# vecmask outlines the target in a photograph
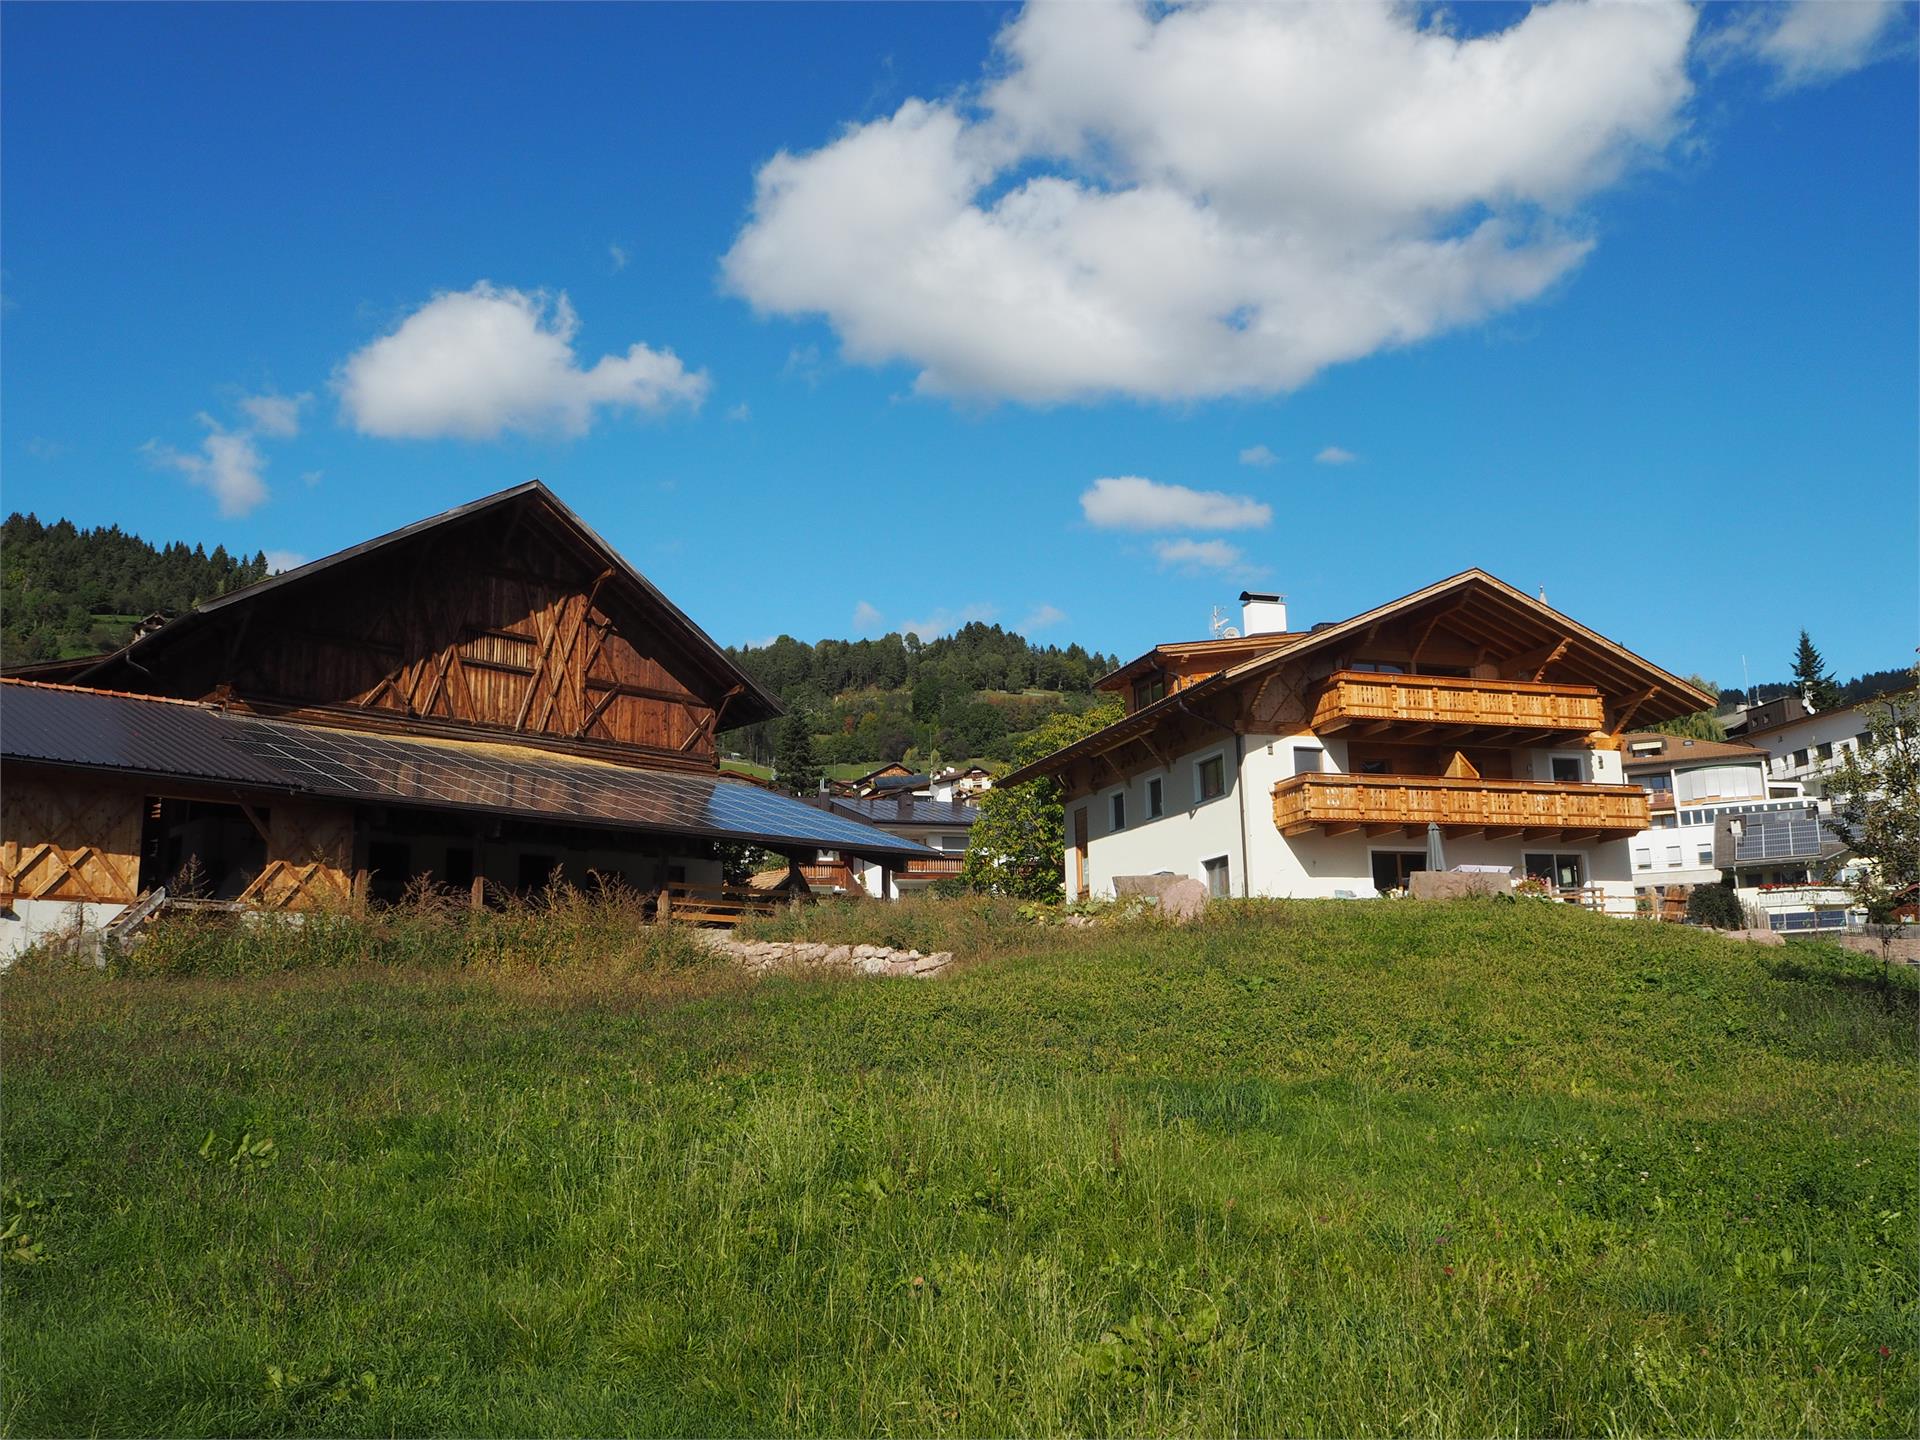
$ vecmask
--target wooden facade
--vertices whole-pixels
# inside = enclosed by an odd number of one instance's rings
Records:
[[[127,904],[138,895],[142,816],[138,796],[114,781],[40,772],[10,766],[0,797],[0,889],[11,899]]]
[[[88,684],[218,703],[225,708],[419,735],[497,739],[667,768],[716,770],[718,730],[775,714],[775,707],[716,647],[538,485],[519,489],[230,596],[156,631],[80,676]]]
[[[1364,829],[1374,835],[1406,830],[1423,831],[1432,822],[1447,832],[1568,841],[1580,838],[1621,838],[1649,827],[1646,793],[1638,786],[1581,784],[1459,778],[1355,774],[1306,774],[1276,784],[1272,799],[1274,825],[1290,837],[1319,831],[1333,836]]]

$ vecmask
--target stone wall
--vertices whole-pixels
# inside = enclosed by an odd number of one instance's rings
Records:
[[[899,950],[873,945],[833,945],[817,942],[766,942],[737,939],[722,930],[693,930],[695,941],[750,970],[765,971],[786,968],[851,970],[857,974],[930,978],[945,971],[954,960],[951,952],[924,954],[916,950]]]

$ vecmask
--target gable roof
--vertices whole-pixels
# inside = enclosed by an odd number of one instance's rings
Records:
[[[1645,720],[1670,719],[1711,707],[1714,697],[1485,571],[1469,569],[1340,622],[1322,625],[1254,658],[1229,667],[1170,694],[1079,741],[1003,777],[1000,784],[1014,784],[1049,773],[1083,754],[1097,753],[1132,736],[1150,731],[1161,719],[1207,695],[1271,675],[1282,665],[1341,643],[1398,614],[1441,600],[1453,600],[1453,606],[1441,616],[1491,634],[1514,633],[1525,639],[1566,642],[1566,664],[1606,678],[1617,693],[1646,693],[1637,713]]]
[[[86,661],[60,663],[60,678],[88,684],[119,664],[137,665],[141,657],[163,649],[217,617],[330,574],[349,563],[412,541],[433,531],[493,512],[521,508],[540,513],[568,538],[595,556],[619,586],[659,615],[693,659],[725,689],[740,688],[740,699],[728,712],[729,727],[782,715],[781,703],[736,665],[720,646],[537,478],[442,512],[210,600],[161,625],[140,634],[118,650]],[[53,666],[41,666],[35,672],[50,679]]]

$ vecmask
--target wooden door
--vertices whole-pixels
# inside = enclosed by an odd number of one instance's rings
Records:
[[[1074,872],[1074,899],[1086,899],[1091,891],[1088,870],[1088,849],[1089,813],[1085,806],[1074,811],[1073,832],[1075,867]]]

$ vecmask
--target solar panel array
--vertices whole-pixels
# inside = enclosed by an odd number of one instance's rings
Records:
[[[704,775],[635,768],[493,745],[414,741],[227,713],[158,699],[8,682],[1,687],[0,753],[8,758],[369,801],[472,810],[546,820],[776,844],[789,843],[870,855],[927,855],[924,847],[840,815],[746,783]]]
[[[1744,818],[1743,830],[1735,839],[1734,858],[1737,863],[1817,858],[1822,852],[1822,827],[1816,818],[1803,811],[1796,813],[1749,815]]]

